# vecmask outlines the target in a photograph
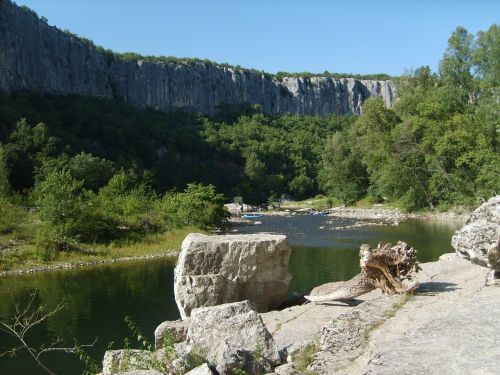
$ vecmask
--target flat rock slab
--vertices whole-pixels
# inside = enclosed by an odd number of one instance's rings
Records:
[[[273,336],[280,349],[287,348],[294,344],[299,342],[319,339],[319,335],[323,326],[333,319],[347,312],[356,306],[368,301],[381,300],[387,300],[387,305],[392,304],[392,299],[382,295],[379,289],[361,296],[348,304],[341,302],[332,302],[328,304],[316,304],[310,303],[299,306],[295,306],[279,311],[272,311],[261,315],[266,326]]]
[[[414,298],[409,301],[391,318],[371,334],[365,353],[339,374],[388,374],[402,373],[410,375],[415,374],[457,375],[466,374],[499,374],[500,363],[500,287],[484,286],[489,270],[454,257],[444,257],[439,262],[423,264],[420,276],[422,287]]]

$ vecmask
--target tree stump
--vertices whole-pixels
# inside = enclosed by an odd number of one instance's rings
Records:
[[[383,292],[390,295],[395,294],[402,294],[411,292],[415,290],[419,287],[419,283],[414,279],[420,269],[417,257],[417,251],[400,240],[393,248],[390,244],[383,245],[379,244],[377,248],[373,249],[367,244],[361,245],[359,254],[360,260],[361,272],[351,279],[343,283],[339,283],[337,287],[330,291],[330,293],[322,295],[313,295],[316,293],[304,297],[308,300],[317,303],[333,301],[344,301],[351,300],[359,296],[377,288],[382,289]]]

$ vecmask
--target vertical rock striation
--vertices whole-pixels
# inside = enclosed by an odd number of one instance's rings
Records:
[[[34,14],[14,4],[9,0],[0,0],[0,91],[9,93],[21,90],[55,94],[92,96],[121,99],[137,107],[150,107],[164,111],[176,108],[183,108],[209,114],[215,113],[219,104],[238,104],[242,103],[259,104],[267,114],[283,114],[287,113],[304,115],[361,114],[363,101],[372,96],[382,97],[389,108],[395,101],[395,87],[392,81],[363,80],[344,78],[314,77],[310,78],[286,77],[281,80],[267,75],[201,61],[187,64],[150,62],[146,61],[128,61],[98,49],[94,46],[49,25]]]

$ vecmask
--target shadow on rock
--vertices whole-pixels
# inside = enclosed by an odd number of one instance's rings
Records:
[[[453,291],[457,289],[457,284],[453,283],[445,282],[424,282],[426,283],[422,283],[417,291],[418,294],[434,295],[438,293],[449,292]]]

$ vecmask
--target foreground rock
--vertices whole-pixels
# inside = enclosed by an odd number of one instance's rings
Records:
[[[204,363],[204,364],[186,373],[185,375],[213,375],[213,373],[208,364]]]
[[[500,364],[500,314],[500,288],[486,285],[488,270],[456,257],[445,257],[438,262],[424,264],[420,275],[421,287],[416,295],[393,314],[394,316],[372,331],[363,354],[338,374],[375,374],[386,375],[400,373],[411,375],[416,374],[456,375],[463,374],[497,374]]]
[[[500,271],[500,195],[492,198],[482,205],[471,214],[464,227],[454,233],[452,240],[452,244],[459,255],[479,265],[491,268],[498,274]]]
[[[278,366],[281,362],[277,345],[264,324],[259,314],[253,309],[248,301],[244,301],[212,307],[201,308],[193,310],[192,320],[188,333],[187,345],[193,350],[199,351],[210,363],[214,365],[220,374],[233,374],[235,369],[245,369],[249,374],[269,372],[272,368]]]
[[[103,361],[103,375],[112,375],[120,373],[135,374],[146,374],[153,375],[154,373],[147,372],[150,363],[154,357],[154,353],[148,351],[132,349],[127,350],[123,349],[124,350],[110,350],[106,351]]]
[[[155,349],[157,350],[165,346],[165,341],[167,341],[167,345],[173,343],[180,343],[186,340],[190,321],[189,319],[185,319],[187,320],[166,321],[160,324],[156,329],[154,333],[155,339]]]
[[[182,248],[175,271],[174,280],[174,287],[175,299],[182,318],[189,317],[194,308],[219,305],[225,303],[247,300],[251,301],[258,311],[265,311],[278,306],[285,298],[291,276],[288,270],[288,264],[291,251],[286,236],[261,233],[250,235],[234,235],[210,236],[199,234],[189,234],[183,242]]]
[[[421,264],[422,269],[417,275],[420,287],[413,296],[385,295],[378,289],[363,295],[348,304],[336,302],[321,305],[309,304],[263,314],[263,318],[279,347],[285,351],[297,352],[296,348],[314,343],[317,349],[315,354],[306,356],[302,353],[289,356],[288,363],[275,369],[275,374],[303,374],[309,372],[319,375],[386,374],[418,375],[423,374],[496,374],[500,364],[500,335],[500,315],[494,313],[500,310],[500,287],[486,286],[488,269],[471,263],[453,254],[448,254],[437,262]]]

